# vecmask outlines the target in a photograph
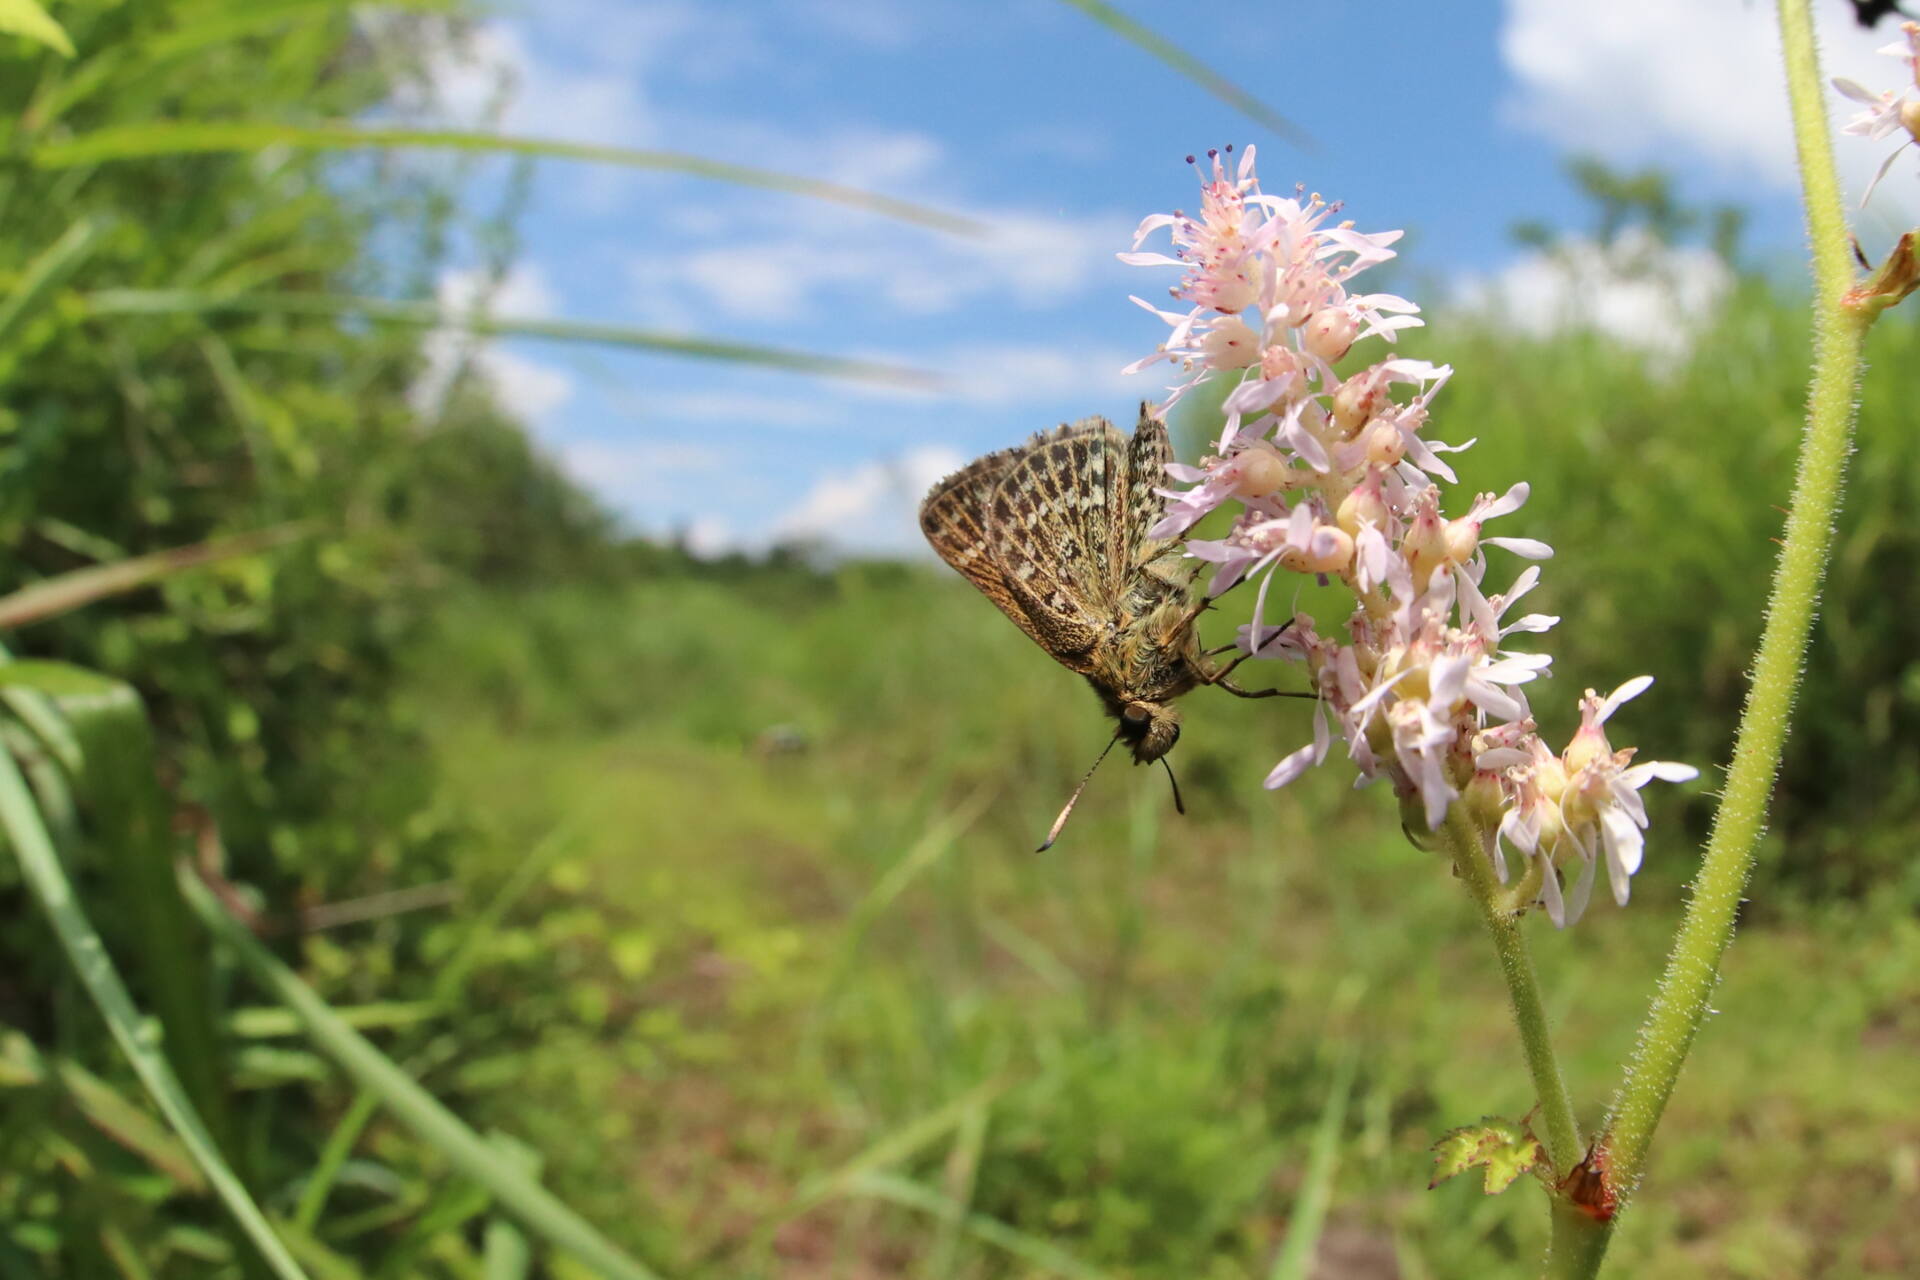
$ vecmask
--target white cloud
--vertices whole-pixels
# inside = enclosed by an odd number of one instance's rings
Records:
[[[1526,127],[1569,147],[1593,152],[1611,160],[1657,161],[1677,170],[1686,162],[1702,163],[1724,175],[1791,189],[1797,181],[1778,34],[1771,6],[1734,0],[1613,0],[1594,4],[1549,0],[1508,0],[1500,49],[1520,87],[1508,113]],[[1900,64],[1872,52],[1892,39],[1891,28],[1860,30],[1848,7],[1834,2],[1814,7],[1824,73],[1856,79],[1874,89],[1896,87]],[[1835,143],[1843,177],[1856,198],[1886,154],[1883,146],[1844,136]],[[1887,212],[1899,222],[1898,208],[1920,212],[1920,184],[1908,183]],[[1850,105],[1829,91],[1829,107],[1841,121]]]
[[[439,123],[541,137],[619,145],[644,145],[655,133],[655,114],[640,89],[645,53],[628,46],[626,60],[613,58],[605,47],[583,46],[579,56],[560,61],[537,57],[515,24],[493,18],[437,42],[425,58],[426,92],[399,105],[410,115],[431,115]]]
[[[848,408],[826,395],[802,389],[787,395],[718,388],[635,396],[632,410],[649,417],[698,424],[713,430],[770,427],[801,429],[845,426],[849,416]]]
[[[1608,247],[1589,240],[1568,240],[1548,251],[1527,253],[1493,276],[1467,279],[1457,289],[1457,298],[1465,307],[1488,314],[1506,329],[1539,336],[1582,328],[1602,333],[1628,346],[1673,359],[1685,354],[1698,327],[1711,318],[1733,284],[1732,273],[1715,254],[1700,248],[1663,246],[1641,233],[1629,232]]]
[[[463,313],[477,307],[502,315],[521,317],[540,317],[552,314],[558,307],[558,297],[542,269],[531,263],[516,263],[495,281],[484,271],[472,268],[448,268],[436,280],[436,296],[443,309]]]
[[[981,236],[959,236],[813,201],[749,199],[691,201],[667,216],[674,234],[660,240],[671,246],[628,259],[634,295],[652,323],[685,324],[693,316],[781,323],[872,307],[904,316],[940,315],[985,300],[1034,311],[1073,302],[1102,271],[1114,271],[1113,246],[1124,242],[1130,225],[1121,217],[1048,217],[1017,209],[964,208],[963,202],[928,192],[951,166],[939,143],[923,134],[862,132],[794,144],[791,140],[769,141],[755,149],[783,156],[782,168],[872,190],[894,192],[975,218],[987,228]]]
[[[535,430],[551,429],[551,415],[571,401],[576,391],[575,379],[569,371],[507,351],[492,340],[476,338],[458,329],[442,328],[428,334],[422,344],[427,366],[408,393],[417,413],[435,415],[464,363],[491,384],[501,406],[512,416]],[[447,269],[437,280],[436,295],[442,310],[455,315],[481,310],[503,315],[534,317],[550,314],[559,304],[555,293],[538,267],[516,264],[495,284],[485,273],[472,269]]]
[[[904,6],[890,0],[802,0],[796,7],[796,15],[800,20],[830,33],[842,40],[871,48],[892,51],[907,47],[913,41],[915,30],[909,18],[913,6]]]
[[[897,554],[922,547],[916,515],[919,500],[934,482],[963,465],[966,458],[947,446],[929,445],[918,447],[895,459],[871,461],[821,477],[799,502],[775,522],[772,528],[773,539],[822,542],[837,548]]]
[[[1123,375],[1121,371],[1137,354],[1120,348],[1050,347],[1035,345],[977,343],[962,344],[940,351],[916,354],[911,362],[932,372],[942,381],[931,389],[882,383],[847,384],[845,394],[864,400],[995,409],[1027,407],[1054,412],[1063,403],[1085,406],[1083,411],[1109,411],[1130,417],[1134,401],[1161,398],[1165,392],[1153,375]],[[898,363],[899,355],[863,351],[864,357]]]
[[[736,550],[746,549],[726,520],[714,516],[700,516],[688,523],[679,533],[681,545],[694,556],[705,559],[712,559]]]

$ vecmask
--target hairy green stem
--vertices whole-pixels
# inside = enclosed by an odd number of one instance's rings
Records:
[[[1799,466],[1752,680],[1713,828],[1673,950],[1629,1063],[1602,1141],[1608,1180],[1623,1204],[1643,1177],[1651,1139],[1709,1005],[1763,827],[1830,548],[1854,418],[1854,397],[1868,317],[1849,310],[1842,302],[1852,282],[1848,232],[1833,162],[1824,91],[1807,0],[1779,0],[1778,9],[1812,251],[1815,286],[1814,366]],[[1614,1221],[1582,1228],[1590,1239],[1576,1243],[1590,1265],[1566,1275],[1596,1275]],[[1556,1246],[1562,1241],[1562,1224],[1555,1220]]]
[[[1498,954],[1543,1123],[1540,1136],[1555,1174],[1564,1174],[1579,1160],[1583,1147],[1572,1105],[1553,1051],[1547,1017],[1525,938],[1497,879],[1481,835],[1461,804],[1451,806],[1440,836],[1461,878],[1479,907]]]

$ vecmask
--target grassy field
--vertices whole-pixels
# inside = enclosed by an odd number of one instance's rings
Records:
[[[492,937],[499,978],[473,1012],[517,1027],[496,1079],[471,1062],[446,1077],[478,1114],[540,1147],[563,1192],[676,1276],[1264,1276],[1299,1215],[1317,1140],[1336,1163],[1315,1276],[1529,1275],[1543,1242],[1536,1188],[1489,1198],[1467,1177],[1428,1191],[1429,1146],[1445,1129],[1530,1102],[1490,952],[1443,861],[1406,841],[1384,792],[1353,793],[1337,767],[1277,796],[1258,787],[1271,762],[1307,734],[1300,707],[1193,694],[1178,762],[1191,816],[1175,817],[1161,774],[1107,764],[1056,849],[1032,848],[1106,732],[1094,700],[955,578],[892,568],[712,581],[679,577],[624,591],[473,598],[449,614],[411,689],[448,776],[448,803],[480,822],[480,850],[460,870],[470,914],[516,877],[539,876]],[[1762,1277],[1901,1275],[1920,1267],[1920,1130],[1911,1103],[1920,1014],[1912,996],[1920,933],[1910,913],[1869,903],[1766,911],[1734,947],[1720,999],[1668,1117],[1645,1206],[1621,1233],[1619,1275]],[[1656,809],[1656,839],[1630,911],[1604,904],[1564,935],[1535,920],[1535,941],[1583,1121],[1597,1120],[1646,1001],[1696,850]]]

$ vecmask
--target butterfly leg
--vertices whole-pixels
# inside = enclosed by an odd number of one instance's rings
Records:
[[[1276,689],[1262,690],[1248,690],[1232,682],[1229,677],[1239,665],[1254,655],[1250,651],[1241,654],[1222,667],[1201,672],[1202,683],[1213,685],[1242,698],[1263,698],[1280,696],[1310,698],[1317,697],[1314,693],[1289,691]],[[1237,648],[1237,645],[1230,645],[1206,652],[1208,657]]]
[[[1274,689],[1256,690],[1247,690],[1224,678],[1220,678],[1211,683],[1236,696],[1252,699],[1276,697],[1286,697],[1316,699],[1317,695],[1309,692]]]

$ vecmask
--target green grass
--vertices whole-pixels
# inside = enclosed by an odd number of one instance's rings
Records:
[[[1449,1127],[1530,1104],[1492,958],[1442,860],[1407,843],[1384,792],[1353,792],[1336,766],[1277,796],[1258,787],[1270,763],[1307,733],[1301,708],[1193,694],[1177,753],[1192,816],[1174,817],[1160,774],[1108,764],[1053,852],[1031,849],[1105,733],[1095,700],[958,582],[907,570],[847,570],[831,578],[668,579],[626,591],[473,599],[450,614],[414,685],[455,806],[475,816],[483,834],[464,871],[474,911],[550,831],[565,831],[566,851],[490,944],[525,961],[476,980],[472,1016],[506,1018],[527,1043],[491,1084],[480,1061],[449,1077],[474,1099],[467,1113],[533,1141],[563,1196],[675,1275],[1015,1276],[1069,1272],[1164,1277],[1263,1276],[1286,1235],[1340,1063],[1356,1063],[1321,1248],[1328,1275],[1528,1275],[1544,1240],[1539,1191],[1524,1184],[1491,1201],[1467,1178],[1428,1192],[1428,1145]],[[1772,911],[1733,948],[1716,1018],[1690,1063],[1614,1265],[1623,1276],[1896,1276],[1920,1264],[1920,1227],[1903,1208],[1920,1180],[1920,1130],[1908,1094],[1920,1027],[1911,998],[1920,934],[1910,915],[1869,902]],[[1535,943],[1583,1122],[1597,1121],[1650,991],[1695,850],[1657,811],[1652,862],[1628,912],[1603,906],[1565,935],[1537,921]]]

